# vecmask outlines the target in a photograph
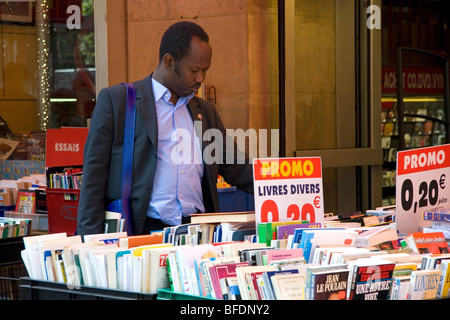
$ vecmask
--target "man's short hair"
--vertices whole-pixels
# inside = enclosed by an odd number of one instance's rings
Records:
[[[176,61],[180,60],[189,53],[191,42],[192,37],[194,36],[207,43],[209,43],[209,37],[202,27],[195,23],[188,21],[182,21],[174,24],[169,27],[163,35],[161,41],[159,53],[159,61],[163,61],[162,60],[165,54],[169,54],[173,56]]]

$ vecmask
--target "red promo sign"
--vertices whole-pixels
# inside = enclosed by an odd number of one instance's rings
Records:
[[[443,146],[430,147],[399,152],[397,160],[397,175],[402,175],[438,169],[446,168],[450,168],[450,145],[441,145]]]
[[[440,94],[444,94],[444,77],[442,69],[422,68],[402,68],[402,85],[404,93],[417,93]],[[396,69],[393,67],[382,67],[382,92],[385,94],[396,94]]]
[[[69,127],[71,128],[51,129],[47,129],[46,142],[46,167],[56,167],[65,166],[82,165],[83,163],[84,147],[88,132],[88,128],[81,128]]]

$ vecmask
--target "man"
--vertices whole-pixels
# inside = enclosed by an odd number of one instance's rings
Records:
[[[204,80],[211,63],[212,53],[208,36],[200,26],[191,22],[179,22],[171,26],[162,37],[159,56],[159,64],[156,70],[145,79],[134,82],[136,93],[136,115],[131,202],[133,234],[143,234],[169,226],[189,222],[190,214],[200,212],[216,212],[220,210],[216,185],[218,173],[229,183],[249,193],[253,193],[252,165],[247,157],[245,163],[238,163],[235,153],[233,164],[226,161],[227,144],[223,142],[223,149],[216,150],[224,162],[195,161],[201,151],[212,142],[203,138],[203,133],[211,129],[218,130],[225,141],[225,130],[221,120],[213,105],[194,95]],[[93,114],[84,152],[84,167],[82,187],[79,201],[77,233],[82,235],[102,232],[105,208],[112,201],[121,197],[121,172],[126,96],[125,85],[115,85],[101,91]],[[184,150],[180,141],[186,137],[185,132],[189,133],[191,150]]]

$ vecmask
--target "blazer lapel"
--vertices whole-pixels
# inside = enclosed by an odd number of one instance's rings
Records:
[[[190,113],[192,119],[194,123],[194,129],[196,130],[196,134],[200,141],[203,141],[202,146],[203,150],[205,146],[205,142],[203,140],[204,133],[206,129],[205,115],[203,111],[199,106],[199,104],[193,99],[191,99],[188,104],[188,109]],[[201,132],[199,132],[200,127],[201,128]]]
[[[150,75],[144,79],[140,81],[135,82],[136,94],[136,107],[140,119],[143,123],[146,131],[151,141],[157,150],[158,134],[157,127],[157,119],[156,110]]]

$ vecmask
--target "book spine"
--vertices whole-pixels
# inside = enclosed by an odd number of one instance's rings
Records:
[[[441,264],[440,268],[441,274],[439,281],[436,298],[446,298],[448,297],[450,282],[450,263],[447,261],[442,261]]]
[[[430,221],[435,221],[450,222],[450,214],[441,213],[435,212],[423,212],[422,216],[423,220]]]

